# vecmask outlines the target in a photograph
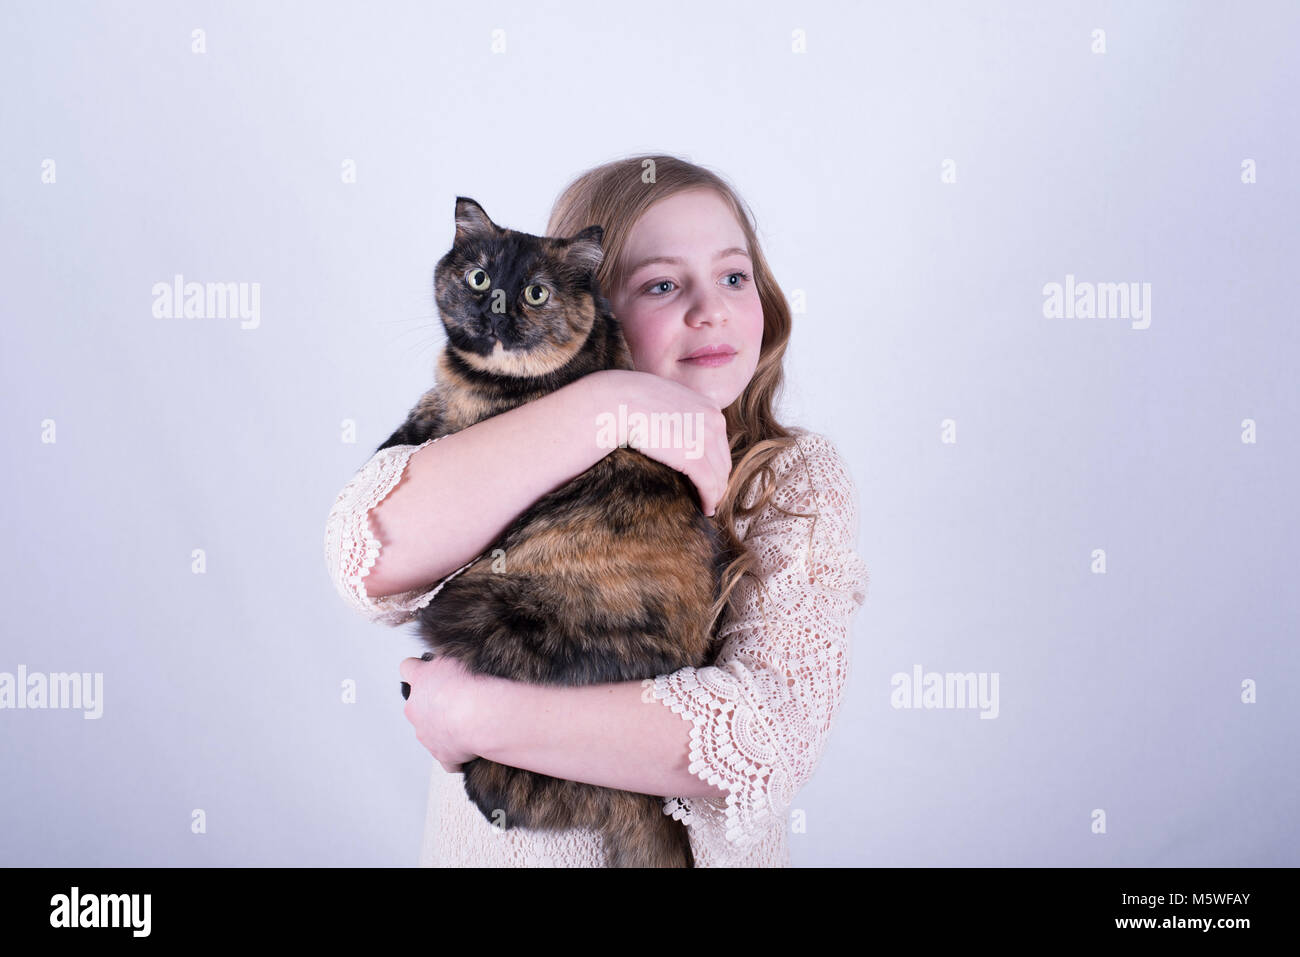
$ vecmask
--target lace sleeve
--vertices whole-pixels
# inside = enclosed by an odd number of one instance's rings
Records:
[[[446,583],[471,565],[472,561],[453,572],[431,589],[419,588],[393,595],[373,598],[367,594],[363,581],[377,560],[381,547],[370,526],[369,515],[401,481],[410,458],[416,451],[439,440],[435,438],[419,445],[396,445],[376,452],[340,492],[328,515],[324,543],[324,555],[330,577],[345,602],[373,622],[396,626],[412,620],[418,610],[426,606]]]
[[[830,440],[815,433],[803,432],[796,448],[782,453],[772,465],[780,478],[772,502],[802,514],[818,513],[818,518],[789,517],[769,506],[742,537],[758,560],[765,590],[746,575],[738,587],[740,595],[723,630],[724,641],[714,665],[656,676],[653,695],[693,725],[690,731],[690,770],[704,781],[727,790],[726,797],[677,797],[666,800],[664,811],[691,827],[716,829],[733,849],[751,845],[772,827],[782,825],[795,794],[812,775],[828,737],[847,681],[851,616],[866,599],[869,572],[855,551],[858,519],[855,489],[843,460]]]

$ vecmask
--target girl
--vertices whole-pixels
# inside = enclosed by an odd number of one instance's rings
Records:
[[[833,443],[813,431],[780,425],[772,411],[791,328],[790,312],[759,247],[751,213],[729,185],[716,173],[671,156],[636,156],[605,164],[578,177],[557,200],[546,234],[566,237],[596,223],[603,225],[605,258],[596,276],[625,334],[636,369],[596,372],[540,399],[420,446],[396,446],[377,452],[341,492],[328,517],[325,554],[332,578],[344,599],[374,622],[407,623],[532,503],[582,473],[610,450],[598,446],[596,422],[600,413],[681,413],[705,424],[704,455],[685,449],[642,448],[641,452],[684,472],[698,488],[703,510],[743,547],[722,580],[727,607],[716,661],[646,680],[575,688],[533,685],[469,673],[453,658],[403,660],[399,675],[411,688],[404,713],[436,760],[420,861],[425,866],[604,866],[600,838],[593,830],[550,832],[493,826],[466,797],[459,766],[475,756],[565,779],[665,796],[664,811],[687,825],[696,866],[788,866],[787,821],[794,795],[813,773],[832,725],[847,677],[850,617],[865,600],[868,577],[855,548],[857,513],[853,482]]]

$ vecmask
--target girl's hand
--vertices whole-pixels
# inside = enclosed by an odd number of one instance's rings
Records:
[[[404,713],[415,729],[418,741],[429,750],[447,772],[460,773],[464,763],[478,756],[468,748],[465,731],[471,694],[467,693],[475,678],[456,658],[444,656],[426,660],[422,658],[405,658],[399,666],[400,677],[410,688]]]
[[[651,373],[628,370],[603,370],[587,376],[596,392],[599,411],[618,416],[618,405],[626,405],[629,419],[633,413],[643,413],[649,422],[653,413],[680,413],[683,429],[683,448],[668,448],[636,441],[636,435],[620,436],[630,447],[685,474],[697,488],[703,513],[712,516],[724,493],[731,473],[732,461],[725,419],[722,411],[712,399],[684,385]]]

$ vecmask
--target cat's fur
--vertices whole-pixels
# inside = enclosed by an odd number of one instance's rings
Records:
[[[421,635],[438,655],[455,656],[471,671],[527,682],[571,686],[646,679],[687,666],[703,666],[718,628],[709,629],[709,608],[717,597],[721,570],[729,559],[710,519],[703,515],[694,487],[683,474],[630,448],[616,448],[565,485],[543,496],[514,520],[478,561],[450,581],[418,616]],[[633,367],[621,329],[594,277],[603,255],[601,226],[590,226],[572,238],[541,237],[498,227],[472,199],[457,197],[455,244],[435,267],[436,302],[449,340],[437,363],[436,384],[412,409],[407,420],[381,447],[417,443],[454,432],[523,404],[598,370]],[[608,866],[694,867],[686,827],[663,812],[660,797],[563,780],[475,757],[463,767],[466,792],[490,822],[503,826],[542,829],[594,828],[602,833]],[[464,488],[464,508],[475,507],[473,485]],[[549,290],[544,304],[529,303],[540,296],[538,283]]]

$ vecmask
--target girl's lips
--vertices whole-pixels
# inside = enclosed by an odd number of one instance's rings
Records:
[[[711,367],[723,365],[731,361],[735,358],[736,353],[732,352],[725,353],[717,353],[679,360],[680,361],[694,365]]]

